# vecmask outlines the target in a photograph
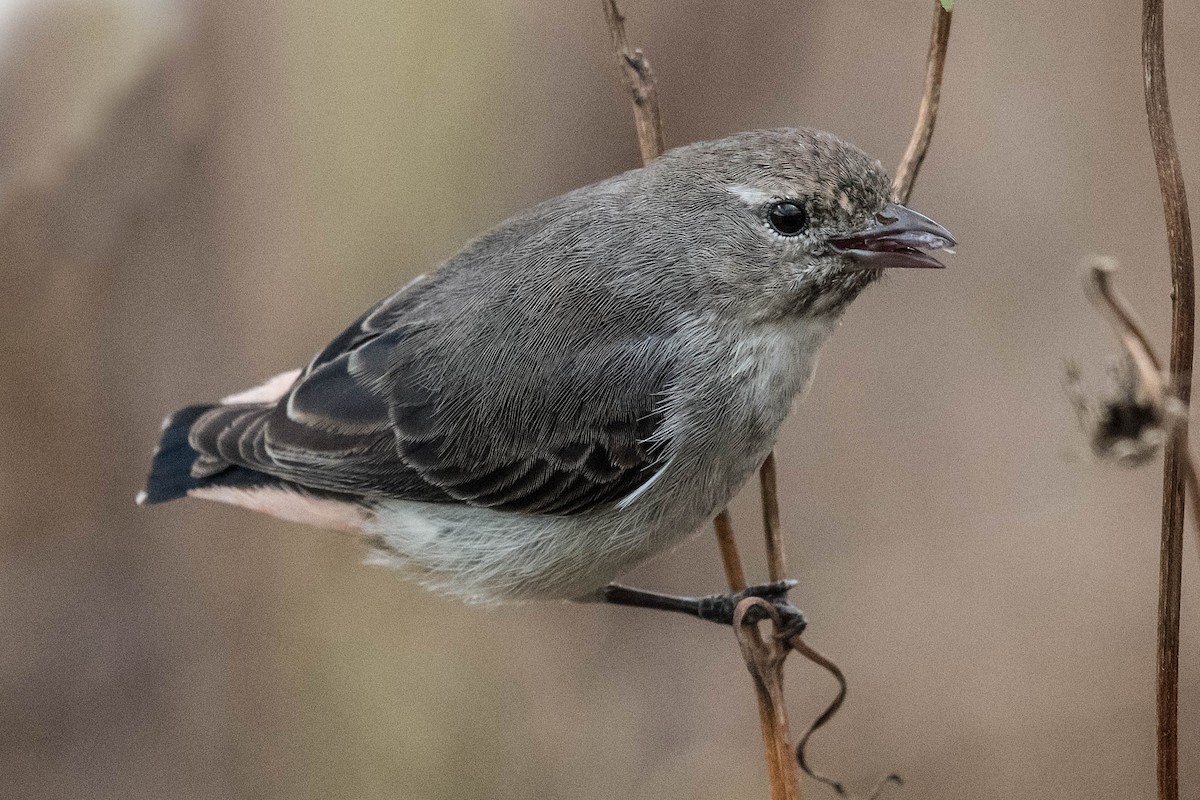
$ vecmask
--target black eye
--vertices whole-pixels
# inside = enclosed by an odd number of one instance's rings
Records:
[[[789,201],[781,201],[773,204],[768,211],[768,220],[773,229],[784,236],[795,236],[803,230],[807,221],[804,209],[796,203]]]

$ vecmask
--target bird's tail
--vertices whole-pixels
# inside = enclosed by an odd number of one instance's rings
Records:
[[[138,505],[156,504],[184,497],[189,490],[199,487],[206,481],[192,477],[192,466],[199,454],[189,443],[189,433],[196,420],[209,409],[214,408],[216,404],[198,404],[183,408],[165,420],[159,445],[155,451],[145,489],[137,495]]]

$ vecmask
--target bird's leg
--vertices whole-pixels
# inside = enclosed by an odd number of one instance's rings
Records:
[[[610,584],[600,591],[604,602],[625,606],[678,612],[720,624],[732,625],[734,612],[738,603],[748,597],[759,597],[771,603],[780,613],[784,633],[789,636],[801,633],[807,624],[802,612],[787,601],[787,592],[798,583],[792,579],[747,587],[742,591],[698,597],[676,596],[643,590],[616,584]],[[752,607],[744,620],[750,625],[767,619],[768,613],[759,607]]]

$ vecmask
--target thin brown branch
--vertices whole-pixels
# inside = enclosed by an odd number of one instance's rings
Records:
[[[760,489],[769,578],[772,582],[786,579],[786,562],[778,497],[776,461],[773,450],[767,457],[760,469]]]
[[[1116,288],[1112,278],[1117,266],[1112,259],[1100,258],[1093,261],[1089,271],[1089,289],[1102,311],[1106,311],[1118,336],[1138,371],[1141,384],[1162,419],[1166,417],[1166,391],[1161,362],[1130,303]]]
[[[649,62],[640,49],[630,48],[625,29],[625,17],[614,0],[602,0],[602,5],[616,55],[625,83],[631,94],[640,150],[643,164],[647,164],[664,151],[665,143],[658,103],[657,86]],[[713,520],[723,567],[730,589],[737,592],[747,587],[747,579],[737,547],[730,516],[725,509]]]
[[[844,702],[848,692],[848,685],[844,674],[837,664],[806,643],[801,636],[795,636],[790,643],[795,650],[810,661],[824,668],[834,677],[838,684],[838,691],[835,697],[822,713],[813,721],[800,737],[795,748],[796,759],[803,771],[814,779],[831,787],[839,794],[845,794],[845,789],[841,783],[815,771],[809,766],[806,755],[807,744],[813,733],[825,725],[838,711]]]
[[[798,765],[815,778],[830,784],[843,793],[840,785],[810,771],[804,758],[804,747],[812,733],[830,720],[845,699],[846,679],[836,664],[805,643],[798,634],[786,640],[780,615],[776,607],[757,598],[746,598],[736,608],[733,628],[755,687],[773,800],[799,800],[801,793]],[[665,150],[654,76],[642,52],[629,46],[625,31],[625,19],[614,0],[602,1],[615,52],[632,99],[643,163],[648,163]],[[783,663],[792,648],[832,673],[840,686],[837,697],[805,733],[793,757],[783,692]],[[931,139],[938,107],[951,15],[938,4],[934,23],[925,88],[913,137],[898,172],[896,195],[902,202],[907,200]],[[787,573],[778,498],[776,460],[771,451],[760,470],[764,532],[770,580],[784,580]],[[732,590],[741,591],[747,583],[728,512],[724,510],[713,520],[726,578]],[[752,605],[759,605],[771,616],[777,635],[765,639],[757,626],[742,625],[746,613]],[[900,781],[892,774],[881,781],[869,797],[874,798],[885,784]]]
[[[952,12],[944,8],[940,0],[936,0],[928,52],[926,76],[916,124],[907,149],[898,167],[894,185],[896,198],[903,203],[908,201],[931,142],[940,103],[941,89],[951,26]],[[845,677],[838,665],[809,645],[798,634],[783,644],[785,657],[787,648],[795,649],[807,659],[830,672],[838,682],[839,690],[835,698],[825,710],[806,730],[797,744],[795,753],[797,762],[808,776],[832,787],[840,794],[847,793],[841,784],[812,770],[807,762],[805,749],[812,734],[831,720],[845,700],[847,689]],[[768,562],[771,580],[781,580],[787,575],[778,501],[776,462],[773,450],[759,471]],[[901,783],[899,776],[891,774],[882,779],[867,797],[873,798],[889,783]]]
[[[603,0],[603,6],[613,45],[627,87],[632,97],[640,150],[643,162],[648,163],[665,151],[665,142],[662,129],[656,83],[650,65],[640,49],[634,49],[629,46],[625,31],[625,17],[620,11],[615,0]]]
[[[771,791],[771,800],[799,800],[801,793],[797,761],[793,756],[790,740],[789,725],[783,694],[783,663],[788,651],[773,637],[765,639],[757,626],[744,624],[745,615],[752,606],[757,606],[768,614],[777,630],[782,626],[778,609],[760,598],[750,597],[742,600],[734,610],[733,628],[754,687],[759,709],[761,730],[766,750],[766,758]]]
[[[713,522],[723,567],[728,585],[731,591],[737,592],[747,588],[747,579],[735,541],[731,517],[726,508],[715,517]]]
[[[1172,293],[1172,313],[1169,367],[1176,397],[1183,406],[1184,423],[1175,427],[1167,443],[1164,464],[1157,663],[1157,786],[1160,800],[1178,800],[1178,686],[1180,607],[1187,437],[1186,414],[1190,398],[1192,358],[1194,342],[1194,258],[1185,187],[1171,119],[1166,81],[1163,0],[1143,0],[1142,27],[1142,59],[1148,124],[1164,208],[1171,265]]]
[[[943,74],[951,26],[952,12],[946,10],[939,1],[934,0],[935,12],[928,51],[926,76],[916,124],[908,146],[897,169],[894,185],[895,194],[898,201],[904,204],[908,201],[931,141],[939,107]]]
[[[844,674],[837,664],[803,640],[800,635],[790,637],[788,645],[806,659],[829,672],[838,684],[838,693],[825,709],[808,727],[800,737],[795,747],[795,758],[803,772],[813,779],[830,787],[839,795],[846,796],[850,794],[841,782],[813,770],[808,763],[806,750],[810,738],[819,729],[829,722],[840,709],[846,699],[848,691],[848,684]],[[866,796],[866,800],[874,800],[888,784],[900,785],[904,782],[898,774],[890,773],[879,780],[870,793]]]
[[[1139,382],[1158,418],[1158,423],[1169,430],[1186,425],[1186,408],[1167,392],[1167,378],[1161,371],[1161,361],[1130,303],[1117,289],[1113,280],[1116,264],[1110,259],[1096,259],[1089,272],[1089,293],[1109,319],[1138,372]],[[1182,454],[1185,478],[1192,498],[1193,525],[1200,545],[1200,475],[1190,447],[1185,445]]]

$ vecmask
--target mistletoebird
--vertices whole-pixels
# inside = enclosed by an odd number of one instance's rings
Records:
[[[593,600],[668,609],[729,623],[738,594],[681,599],[613,584],[620,574],[683,540],[721,510],[766,458],[795,399],[807,389],[819,351],[850,302],[888,269],[943,266],[931,253],[955,245],[947,229],[893,200],[890,178],[878,162],[831,134],[803,129],[751,131],[670,150],[650,164],[541,203],[480,236],[436,269],[371,307],[306,365],[217,402],[187,406],[167,419],[140,504],[155,504],[187,496],[235,504],[293,521],[362,533],[377,562],[393,565],[438,590],[480,603],[548,599]],[[802,617],[785,602],[785,582],[746,590],[769,598],[801,625]]]

